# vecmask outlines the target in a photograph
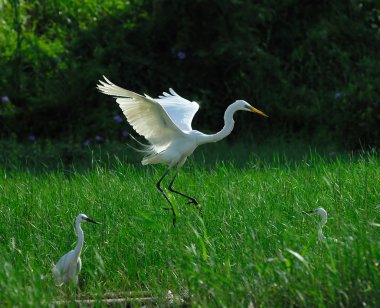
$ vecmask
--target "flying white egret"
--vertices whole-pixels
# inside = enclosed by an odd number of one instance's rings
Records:
[[[216,142],[228,136],[232,131],[235,123],[233,117],[234,113],[239,110],[254,112],[263,116],[267,116],[261,111],[253,107],[248,103],[243,100],[238,100],[227,107],[224,116],[224,126],[222,130],[215,134],[208,135],[192,129],[191,122],[199,107],[198,103],[190,101],[178,95],[173,89],[169,88],[169,93],[163,92],[163,94],[157,98],[152,98],[147,95],[143,96],[115,85],[103,76],[105,81],[99,80],[97,87],[102,93],[116,97],[116,101],[119,105],[131,126],[135,129],[137,133],[145,137],[151,143],[145,149],[146,154],[142,161],[142,165],[162,163],[168,165],[167,169],[159,180],[156,185],[171,207],[173,215],[173,225],[175,225],[176,219],[176,214],[173,206],[169,198],[161,186],[161,183],[168,173],[170,169],[176,166],[176,170],[169,184],[168,189],[172,192],[181,195],[189,200],[188,204],[198,205],[198,201],[194,198],[176,190],[173,187],[174,181],[187,158],[200,145],[207,143]]]
[[[78,279],[78,275],[81,269],[82,265],[80,256],[84,241],[84,234],[80,224],[83,222],[90,222],[96,224],[100,224],[95,221],[89,218],[84,214],[79,214],[75,220],[75,226],[78,237],[78,242],[74,250],[72,250],[64,255],[60,259],[51,271],[55,277],[57,287],[65,283],[72,281],[77,285]]]
[[[321,241],[325,240],[325,236],[323,235],[322,230],[323,226],[326,224],[327,220],[327,213],[325,209],[321,208],[317,208],[317,209],[309,211],[305,211],[302,213],[311,214],[316,214],[320,215],[322,219],[318,230],[318,240]]]

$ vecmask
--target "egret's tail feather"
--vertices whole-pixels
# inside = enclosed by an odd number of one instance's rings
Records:
[[[61,286],[63,283],[62,277],[60,272],[55,266],[52,270],[52,273],[55,279],[55,285],[57,286]]]
[[[137,152],[142,152],[142,150],[140,149],[136,149],[138,148],[134,147],[128,143],[126,145],[133,150]]]
[[[150,144],[146,144],[141,142],[134,137],[134,136],[130,134],[130,137],[141,146],[141,148],[137,148],[128,143],[127,142],[127,146],[138,152],[143,153],[145,154],[143,159],[142,162],[143,165],[159,163],[157,155],[161,153],[166,149],[167,145],[159,147]]]
[[[147,147],[142,149],[140,147],[140,149],[135,147],[128,143],[126,145],[133,150],[137,152],[144,153],[148,153],[147,155],[151,155],[149,153],[155,153],[151,148],[151,146],[145,145]]]
[[[137,148],[133,146],[129,143],[127,143],[127,146],[136,151],[145,154],[144,156],[143,163],[146,159],[147,158],[153,156],[157,154],[153,145],[143,143],[138,140],[131,134],[128,135],[134,140],[134,141],[138,143],[138,145],[142,148]]]
[[[159,156],[157,154],[159,153],[154,152],[150,154],[145,156],[144,157],[141,163],[143,164],[141,165],[155,164],[160,163]]]
[[[143,143],[138,140],[131,134],[128,135],[141,146],[145,148],[150,147],[151,147],[151,145]]]

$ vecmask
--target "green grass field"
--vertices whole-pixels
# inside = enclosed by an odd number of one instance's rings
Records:
[[[201,155],[184,166],[174,187],[197,198],[202,207],[201,215],[181,197],[170,195],[178,212],[177,227],[172,226],[171,213],[162,209],[168,205],[154,186],[165,167],[142,167],[136,164],[120,163],[105,164],[95,162],[88,168],[77,169],[64,167],[35,169],[12,166],[1,168],[0,175],[0,284],[0,306],[43,306],[68,297],[68,289],[55,287],[50,268],[61,256],[75,246],[76,238],[72,220],[83,212],[103,225],[83,224],[85,244],[82,254],[83,265],[77,298],[102,298],[106,292],[148,291],[161,304],[169,289],[183,299],[186,304],[206,306],[247,307],[251,302],[255,306],[380,306],[380,159],[376,152],[353,157],[345,156],[323,157],[311,153],[302,159],[289,160],[278,154],[266,160],[256,157],[248,157],[242,162],[214,162],[204,166]],[[330,215],[324,230],[327,241],[317,242],[317,228],[320,217],[302,215],[300,211],[324,207]]]

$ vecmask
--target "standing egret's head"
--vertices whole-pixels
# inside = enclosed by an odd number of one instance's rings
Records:
[[[236,105],[238,111],[239,110],[253,112],[257,113],[263,116],[268,117],[266,114],[252,106],[247,102],[243,100],[238,100],[233,104]]]
[[[86,222],[90,222],[95,224],[99,224],[99,223],[87,217],[87,215],[83,214],[79,214],[76,219],[75,222],[77,223]]]
[[[302,212],[305,214],[317,214],[321,216],[322,218],[327,220],[327,213],[325,209],[321,208],[316,208],[318,209],[307,211]]]
[[[323,216],[327,216],[327,213],[325,209],[321,208],[317,208],[315,211],[315,213],[320,215]]]

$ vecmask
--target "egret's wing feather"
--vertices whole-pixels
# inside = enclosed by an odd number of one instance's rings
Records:
[[[64,283],[63,278],[59,270],[55,265],[53,269],[52,268],[52,273],[55,279],[55,282],[56,286],[60,286]]]
[[[177,94],[174,90],[170,88],[169,90],[170,94],[164,91],[162,95],[155,99],[165,110],[170,117],[177,126],[183,131],[187,132],[192,130],[192,126],[191,124],[194,116],[199,108],[199,104],[193,101],[192,102],[184,98]]]
[[[80,257],[79,256],[77,263],[77,269],[76,267],[77,272],[76,272],[78,275],[81,270],[82,266],[82,262]]]
[[[56,263],[55,268],[56,269],[58,273],[63,274],[68,268],[69,261],[71,257],[72,253],[72,251],[70,251],[60,258],[58,262]]]
[[[160,104],[156,101],[147,96],[143,96],[115,85],[104,77],[106,81],[98,81],[101,83],[96,87],[103,93],[117,97],[116,100],[122,110],[128,121],[136,131],[139,134],[143,136],[155,147],[163,147],[169,143],[176,136],[184,134],[180,128],[176,125],[168,114]]]
[[[53,269],[52,272],[55,277],[56,281],[56,285],[58,286],[62,284],[66,281],[70,271],[70,263],[74,256],[74,251],[72,250],[63,256],[62,256],[56,264]]]
[[[79,283],[78,282],[78,275],[82,267],[82,262],[80,256],[77,261],[76,267],[76,271],[73,273],[72,274],[72,278],[75,284]]]

